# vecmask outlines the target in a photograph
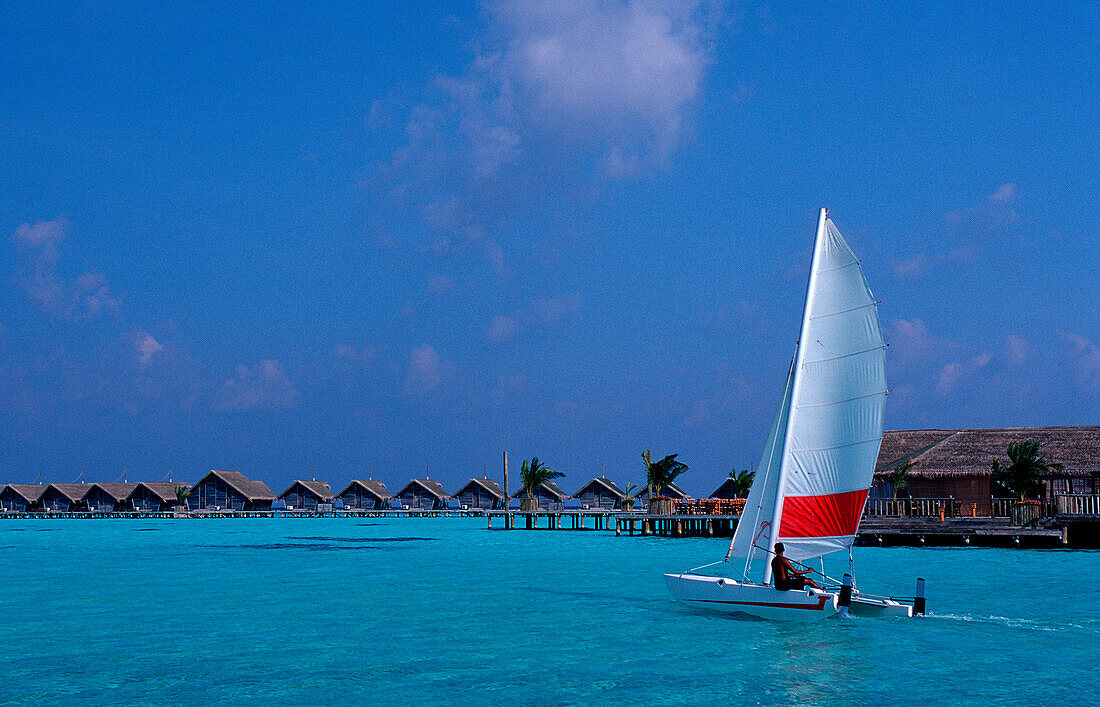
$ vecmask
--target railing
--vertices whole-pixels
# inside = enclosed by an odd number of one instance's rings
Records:
[[[991,501],[991,508],[990,517],[997,518],[1007,518],[1011,516],[1011,509],[1018,501],[1012,498],[993,498]]]
[[[953,498],[916,498],[894,499],[881,499],[869,498],[865,510],[865,515],[871,517],[938,517],[942,514],[946,517],[953,517],[958,516],[961,504]]]
[[[1058,515],[1087,516],[1095,517],[1100,516],[1100,494],[1065,494],[1056,496]]]

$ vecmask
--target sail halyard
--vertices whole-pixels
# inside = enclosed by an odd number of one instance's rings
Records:
[[[816,232],[808,286],[799,337],[794,360],[790,402],[780,461],[776,498],[766,551],[771,553],[779,537],[784,503],[785,483],[788,470],[793,427],[791,423],[800,398],[802,375],[802,369],[805,353],[805,337],[810,327],[811,305],[816,289],[818,270],[827,213],[826,208],[821,208]],[[771,562],[765,564],[763,584],[770,584],[772,577]]]

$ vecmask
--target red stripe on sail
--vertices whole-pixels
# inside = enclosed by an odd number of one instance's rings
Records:
[[[868,493],[867,489],[834,494],[811,496],[789,496],[784,498],[779,537],[784,538],[823,537],[851,536],[856,533],[859,521]]]

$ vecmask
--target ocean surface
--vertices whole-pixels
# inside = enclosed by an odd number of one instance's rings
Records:
[[[190,520],[4,520],[0,526],[0,704],[57,703],[339,703],[672,704],[691,703],[863,705],[896,704],[1096,704],[1100,696],[1100,552],[916,548],[855,548],[856,581],[863,590],[911,596],[917,575],[927,578],[929,616],[917,619],[855,619],[786,625],[700,613],[672,601],[661,576],[722,558],[728,540],[618,537],[606,531],[487,530],[484,518],[308,519],[303,518]],[[836,577],[848,567],[845,556],[825,565]]]

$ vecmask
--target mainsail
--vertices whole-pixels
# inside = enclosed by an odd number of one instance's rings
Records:
[[[744,558],[746,573],[753,558],[767,558],[774,542],[783,541],[786,555],[794,560],[804,560],[851,547],[871,482],[881,440],[886,391],[884,346],[874,299],[853,253],[822,208],[816,239],[801,334],[779,409],[727,557]],[[770,581],[770,565],[765,563],[764,582]]]

